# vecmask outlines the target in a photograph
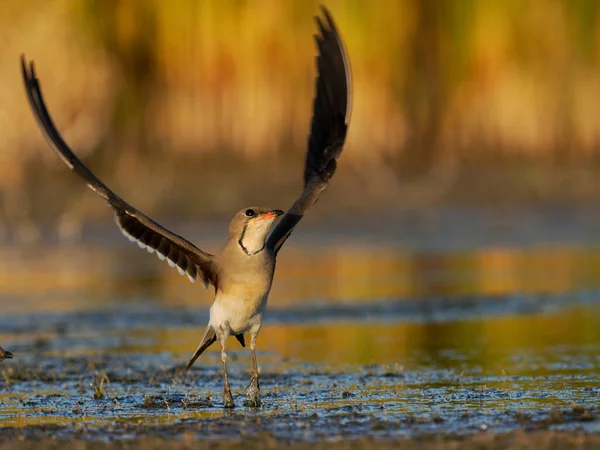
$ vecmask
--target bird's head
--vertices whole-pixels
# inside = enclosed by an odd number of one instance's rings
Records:
[[[11,359],[13,358],[13,354],[9,351],[4,350],[1,346],[0,349],[0,360],[7,359]]]
[[[243,251],[250,255],[261,251],[264,247],[266,238],[275,220],[285,213],[281,210],[259,207],[249,207],[241,210],[235,215],[231,222],[229,229],[229,238],[238,242]]]

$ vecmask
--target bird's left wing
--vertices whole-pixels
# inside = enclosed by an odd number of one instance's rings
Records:
[[[315,18],[320,31],[315,37],[319,54],[317,58],[318,76],[316,82],[316,94],[313,106],[313,115],[306,157],[304,176],[304,188],[302,193],[275,228],[267,240],[267,247],[277,253],[305,213],[318,199],[321,193],[327,186],[336,169],[336,162],[341,154],[345,140],[351,112],[351,76],[348,55],[333,20],[325,7],[321,7],[324,18],[319,17]]]
[[[38,80],[36,76],[33,61],[28,66],[23,55],[21,59],[22,73],[29,102],[34,115],[46,138],[66,166],[82,178],[90,189],[105,199],[114,211],[117,224],[125,236],[150,252],[156,252],[160,259],[166,259],[171,266],[176,266],[181,275],[186,274],[193,283],[198,277],[205,285],[209,283],[216,284],[216,273],[213,256],[203,251],[187,240],[171,232],[142,213],[119,197],[89,170],[72,151],[62,138],[55,126],[46,107]]]

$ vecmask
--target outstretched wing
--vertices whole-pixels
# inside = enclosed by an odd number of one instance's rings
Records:
[[[156,252],[160,259],[166,259],[172,267],[176,266],[181,275],[186,274],[193,283],[198,277],[207,287],[208,283],[215,284],[216,280],[213,262],[213,256],[202,251],[188,241],[164,228],[124,201],[113,192],[86,167],[71,150],[62,138],[55,126],[46,107],[32,61],[27,65],[23,54],[21,58],[22,72],[29,103],[36,119],[46,138],[64,163],[85,181],[88,187],[106,200],[115,212],[116,222],[123,234],[142,248],[146,249],[151,253]]]
[[[321,7],[325,19],[317,17],[316,21],[320,32],[315,38],[319,53],[317,60],[318,76],[316,82],[316,95],[313,106],[313,115],[305,164],[303,192],[287,212],[268,238],[267,246],[277,253],[305,213],[318,199],[321,193],[327,186],[336,169],[336,162],[342,152],[351,113],[351,77],[348,56],[332,18],[326,8]]]

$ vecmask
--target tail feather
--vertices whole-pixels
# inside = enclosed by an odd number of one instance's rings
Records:
[[[216,341],[216,334],[213,328],[209,325],[206,330],[201,342],[194,354],[188,363],[186,367],[186,372],[190,369],[199,356],[209,347]],[[242,347],[245,347],[245,340],[243,334],[239,334],[234,337],[238,340]]]
[[[209,325],[206,330],[205,334],[199,346],[192,357],[188,363],[186,367],[186,372],[190,369],[198,357],[211,345],[216,341],[216,336],[215,332],[211,326]]]
[[[245,341],[244,336],[243,334],[234,335],[236,336],[234,337],[238,340],[242,347],[245,347]]]

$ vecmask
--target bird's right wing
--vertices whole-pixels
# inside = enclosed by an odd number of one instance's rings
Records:
[[[321,7],[325,19],[316,18],[320,33],[315,38],[319,53],[317,60],[318,76],[316,82],[316,93],[313,106],[313,114],[305,165],[304,178],[304,188],[302,193],[275,228],[267,240],[267,246],[276,254],[306,212],[318,199],[321,193],[327,186],[336,169],[336,162],[341,154],[345,140],[351,112],[351,94],[352,90],[349,60],[340,36],[327,8]]]
[[[126,237],[151,253],[156,252],[160,259],[166,259],[172,267],[176,266],[181,275],[186,274],[193,283],[198,277],[206,286],[210,283],[214,285],[216,281],[213,255],[204,252],[185,239],[169,231],[127,203],[114,193],[81,162],[64,141],[56,128],[46,107],[38,80],[36,76],[33,60],[27,65],[23,54],[21,60],[22,72],[29,103],[36,119],[46,138],[66,166],[82,178],[89,188],[105,199],[114,211],[117,224]]]

